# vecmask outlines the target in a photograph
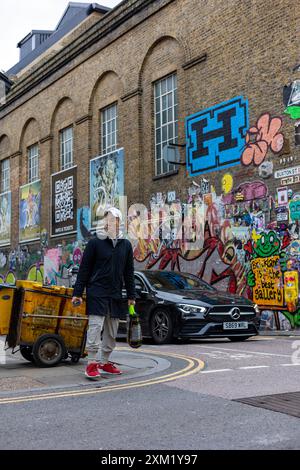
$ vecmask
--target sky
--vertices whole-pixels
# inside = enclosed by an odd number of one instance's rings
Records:
[[[68,0],[0,0],[0,70],[5,71],[9,69],[19,61],[19,50],[16,44],[34,29],[49,30],[54,30],[65,10],[69,2]],[[112,8],[118,4],[121,0],[100,0],[95,3]],[[83,3],[94,3],[93,0],[82,0]]]

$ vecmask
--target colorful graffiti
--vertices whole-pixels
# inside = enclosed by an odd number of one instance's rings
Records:
[[[187,168],[190,176],[194,176],[199,174],[226,168],[236,165],[240,162],[241,151],[244,145],[245,141],[246,132],[248,128],[248,102],[241,95],[230,100],[199,112],[186,118],[187,155],[186,153]]]
[[[256,124],[249,129],[246,134],[246,147],[241,156],[241,162],[243,165],[248,166],[252,163],[256,166],[260,166],[264,161],[269,149],[274,153],[278,153],[282,150],[284,143],[284,139],[283,135],[280,131],[282,126],[282,121],[281,117],[271,117],[269,113],[265,113],[257,120]]]
[[[151,197],[150,210],[156,208],[157,219],[154,230],[148,232],[148,237],[137,236],[134,242],[134,255],[138,269],[167,269],[192,272],[219,289],[250,298],[261,307],[263,329],[291,329],[300,327],[300,321],[295,272],[300,269],[300,235],[294,226],[298,226],[297,212],[290,216],[291,224],[274,220],[274,215],[280,206],[268,193],[268,189],[265,183],[259,180],[244,182],[233,188],[230,181],[225,190],[221,184],[223,194],[217,196],[213,186],[209,184],[211,192],[203,194],[201,186],[188,189],[187,202],[182,203],[177,196],[176,203],[168,204],[166,195],[160,193]],[[184,220],[187,203],[197,210],[198,218],[195,228],[191,223],[190,231],[185,233],[186,237],[180,238],[176,229],[176,220]],[[186,241],[194,240],[196,234],[202,245],[194,249],[187,249]],[[136,234],[143,234],[138,216],[135,221]],[[297,196],[289,191],[289,201],[297,201]],[[164,211],[168,216],[162,223]],[[293,213],[298,208],[291,206]],[[149,209],[149,220],[152,213]],[[274,318],[270,317],[270,310]]]
[[[3,249],[0,253],[0,283],[16,284],[16,279],[25,279],[42,282],[44,274],[43,257],[41,251],[33,248],[29,249],[27,245],[23,246],[23,245],[14,250]]]
[[[281,243],[275,232],[272,231],[268,233],[263,232],[256,241],[253,240],[248,242],[244,249],[250,254],[251,260],[251,268],[248,273],[247,280],[249,286],[253,288],[252,299],[261,307],[267,307],[271,306],[276,307],[282,307],[284,303],[282,280],[282,273],[280,263],[280,255]]]

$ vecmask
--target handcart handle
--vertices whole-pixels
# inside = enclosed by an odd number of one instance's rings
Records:
[[[77,320],[88,321],[88,317],[84,317],[80,316],[77,317],[73,316],[55,316],[49,315],[31,314],[23,313],[22,316],[24,318],[32,317],[35,318],[46,318],[50,319],[73,320]]]

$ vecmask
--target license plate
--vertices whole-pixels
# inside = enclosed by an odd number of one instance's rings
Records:
[[[223,324],[223,328],[224,330],[243,329],[248,329],[248,322],[226,322],[224,323]]]

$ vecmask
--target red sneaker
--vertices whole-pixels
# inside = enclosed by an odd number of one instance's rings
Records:
[[[102,364],[98,364],[98,369],[99,369],[103,372],[109,374],[120,375],[122,374],[121,370],[118,369],[113,363],[109,362],[110,363]]]
[[[97,363],[91,363],[89,364],[88,364],[85,371],[85,375],[88,379],[92,380],[96,380],[101,377],[101,375],[97,365]]]

